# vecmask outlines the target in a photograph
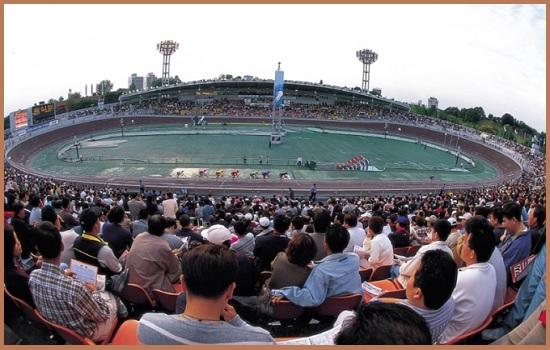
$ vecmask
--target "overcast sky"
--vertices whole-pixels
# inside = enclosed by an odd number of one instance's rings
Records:
[[[273,80],[278,60],[287,80],[297,80],[352,87],[362,85],[362,65],[355,56],[357,50],[368,49],[378,52],[378,60],[371,65],[370,88],[379,87],[384,96],[407,102],[426,102],[430,96],[437,97],[441,109],[452,106],[462,108],[480,107],[498,117],[508,113],[539,131],[546,131],[546,6],[542,5],[366,5],[4,5],[4,117],[11,112],[51,98],[67,97],[68,89],[85,94],[85,87],[105,79],[112,80],[115,89],[128,87],[128,78],[133,72],[144,77],[149,71],[160,77],[162,73],[162,55],[155,49],[158,42],[171,39],[180,43],[179,49],[171,57],[170,76],[178,75],[183,81],[213,78],[220,74],[247,75]]]

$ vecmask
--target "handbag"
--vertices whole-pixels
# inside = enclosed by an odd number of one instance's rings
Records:
[[[111,278],[107,281],[106,286],[106,290],[109,291],[115,295],[120,296],[121,296],[123,291],[127,285],[129,280],[129,269],[124,267],[123,271],[118,274],[111,276]]]

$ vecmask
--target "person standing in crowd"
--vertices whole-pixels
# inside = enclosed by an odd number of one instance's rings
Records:
[[[176,218],[176,213],[178,210],[178,204],[176,199],[174,198],[173,193],[169,192],[167,193],[166,194],[166,198],[162,203],[163,211],[165,219],[166,218]]]
[[[314,183],[312,187],[310,189],[310,195],[309,200],[310,202],[314,202],[316,199],[317,189],[317,185]]]

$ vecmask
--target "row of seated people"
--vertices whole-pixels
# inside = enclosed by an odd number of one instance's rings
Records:
[[[314,239],[310,239],[309,246],[311,247],[315,246],[310,242],[314,240],[316,249],[320,242],[324,252],[327,257],[322,260],[312,271],[318,271],[318,274],[322,274],[323,269],[318,267],[326,266],[327,262],[323,266],[323,262],[326,258],[329,262],[340,254],[344,254],[345,260],[356,259],[352,257],[358,257],[354,254],[346,254],[342,253],[349,243],[349,230],[339,225],[334,225],[329,227],[326,233],[322,232],[315,232],[310,236]],[[302,288],[298,285],[295,290],[275,289],[278,287],[271,287],[272,279],[267,283],[273,290],[273,295],[279,296],[283,296],[299,305],[306,306],[315,306],[320,304],[328,296],[342,294],[348,294],[345,292],[352,292],[348,290],[343,293],[333,292],[329,292],[330,288],[334,288],[337,290],[338,282],[328,283],[330,285],[326,291],[318,293],[314,288],[309,291],[309,295],[307,291],[302,291],[305,289],[305,284]],[[269,234],[258,237],[255,241],[261,249],[263,242],[266,247],[274,245],[278,245],[282,247],[281,251],[285,249],[289,239],[284,234],[289,226],[289,219],[283,215],[279,215],[274,218],[274,230]],[[158,220],[151,220],[151,226],[147,235],[140,235],[140,237],[148,237],[148,241],[144,241],[143,247],[145,248],[140,254],[136,248],[135,254],[132,254],[133,248],[129,252],[127,265],[132,267],[131,259],[132,261],[132,256],[138,256],[147,252],[147,247],[151,247],[154,242],[155,242],[153,236],[158,237],[163,234],[166,225],[159,216]],[[99,225],[98,218],[93,216],[93,211],[89,211],[82,215],[81,222],[85,231],[84,238],[90,238],[97,243],[101,243],[101,239],[97,236]],[[229,231],[224,226],[215,225],[202,234],[209,239],[207,240],[221,245],[226,245],[230,246],[231,237]],[[260,270],[262,267],[261,259],[268,262],[273,261],[273,267],[277,266],[277,258],[279,258],[279,265],[282,261],[284,267],[284,260],[280,251],[275,254],[275,258],[269,255],[274,253],[268,249],[263,250],[254,248],[254,251],[260,260]],[[339,228],[342,236],[347,236],[345,243],[342,247],[329,249],[331,248],[326,241],[330,231],[337,231]],[[160,260],[169,260],[179,252],[175,252],[170,249],[165,249],[166,257]],[[301,243],[307,245],[307,240],[303,237],[310,237],[307,235],[297,235],[295,240],[299,243],[299,239],[303,239]],[[176,277],[180,273],[172,266],[176,266],[179,270],[180,267],[178,261],[171,259],[177,263],[171,265]],[[369,227],[377,230],[376,228],[376,217],[371,220]],[[164,289],[176,280],[178,278],[170,278]],[[132,276],[138,276],[140,269],[135,269],[137,270],[129,274]],[[115,268],[111,271],[115,273],[120,271],[119,265],[115,265]],[[108,247],[104,246],[95,246],[100,248],[96,252],[99,256],[99,251],[103,250]],[[303,283],[306,284],[309,279],[309,275]],[[273,272],[276,278],[276,270],[274,267]],[[359,280],[359,292],[361,291],[360,280]],[[99,267],[106,268],[108,264],[103,264],[104,266]],[[242,261],[250,262],[249,258]],[[354,279],[357,279],[358,275],[356,273]],[[162,290],[164,286],[157,286]],[[351,282],[346,285],[353,285]],[[265,311],[269,312],[269,307]],[[316,222],[314,218],[314,227]],[[155,229],[155,223],[158,227]],[[237,288],[239,283],[235,284]],[[342,238],[340,243],[342,246]],[[319,215],[321,218],[323,215]],[[80,257],[84,260],[85,258]]]

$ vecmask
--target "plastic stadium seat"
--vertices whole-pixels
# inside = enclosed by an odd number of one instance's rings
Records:
[[[471,331],[461,335],[451,340],[444,345],[462,345],[467,344],[470,339],[474,338],[491,324],[493,319],[491,315],[489,315],[481,325],[477,328]]]
[[[373,271],[373,269],[371,268],[367,269],[361,268],[359,269],[359,273],[361,277],[361,282],[368,281],[369,281]]]
[[[144,306],[147,308],[153,309],[156,307],[156,303],[148,294],[144,288],[138,285],[134,284],[128,283],[124,289],[122,295],[122,299],[127,301],[133,306]]]
[[[391,275],[390,270],[392,265],[383,265],[374,269],[371,276],[370,277],[369,282],[372,281],[376,281],[386,279],[391,277]]]
[[[8,288],[4,288],[4,292],[24,313],[27,319],[27,321],[34,321],[38,323],[43,323],[41,319],[36,315],[35,311],[36,309],[34,308],[29,304],[23,300],[12,295],[7,289]],[[52,327],[47,327],[50,328]]]
[[[277,303],[272,303],[273,313],[270,319],[277,320],[287,320],[296,318],[301,316],[306,312],[306,308],[297,305],[286,299],[282,299]]]
[[[353,310],[358,307],[362,300],[364,296],[361,294],[349,294],[351,295],[334,296],[326,298],[324,302],[315,308],[315,314],[323,316],[338,316],[342,311],[347,310]]]
[[[41,315],[38,310],[35,310],[35,313],[42,323],[47,325],[58,333],[65,341],[71,345],[106,345],[110,340],[116,327],[118,322],[117,317],[113,322],[112,327],[108,336],[99,344],[94,343],[90,338],[84,337],[72,330],[66,327],[57,324],[47,320]]]
[[[399,289],[397,290],[391,290],[380,293],[377,297],[378,298],[389,298],[406,299],[406,290],[404,289]]]
[[[137,335],[139,320],[129,319],[124,321],[119,328],[113,337],[110,345],[140,345]]]
[[[170,312],[171,313],[175,313],[177,300],[179,293],[173,293],[164,291],[157,289],[153,289],[153,295],[156,302],[159,305],[164,309]]]
[[[407,257],[411,257],[415,256],[418,251],[422,246],[418,245],[419,246],[413,246],[409,247],[409,248],[406,254]]]
[[[401,247],[393,248],[393,252],[394,254],[406,257],[407,256],[407,252],[411,246],[406,246],[408,247]]]

